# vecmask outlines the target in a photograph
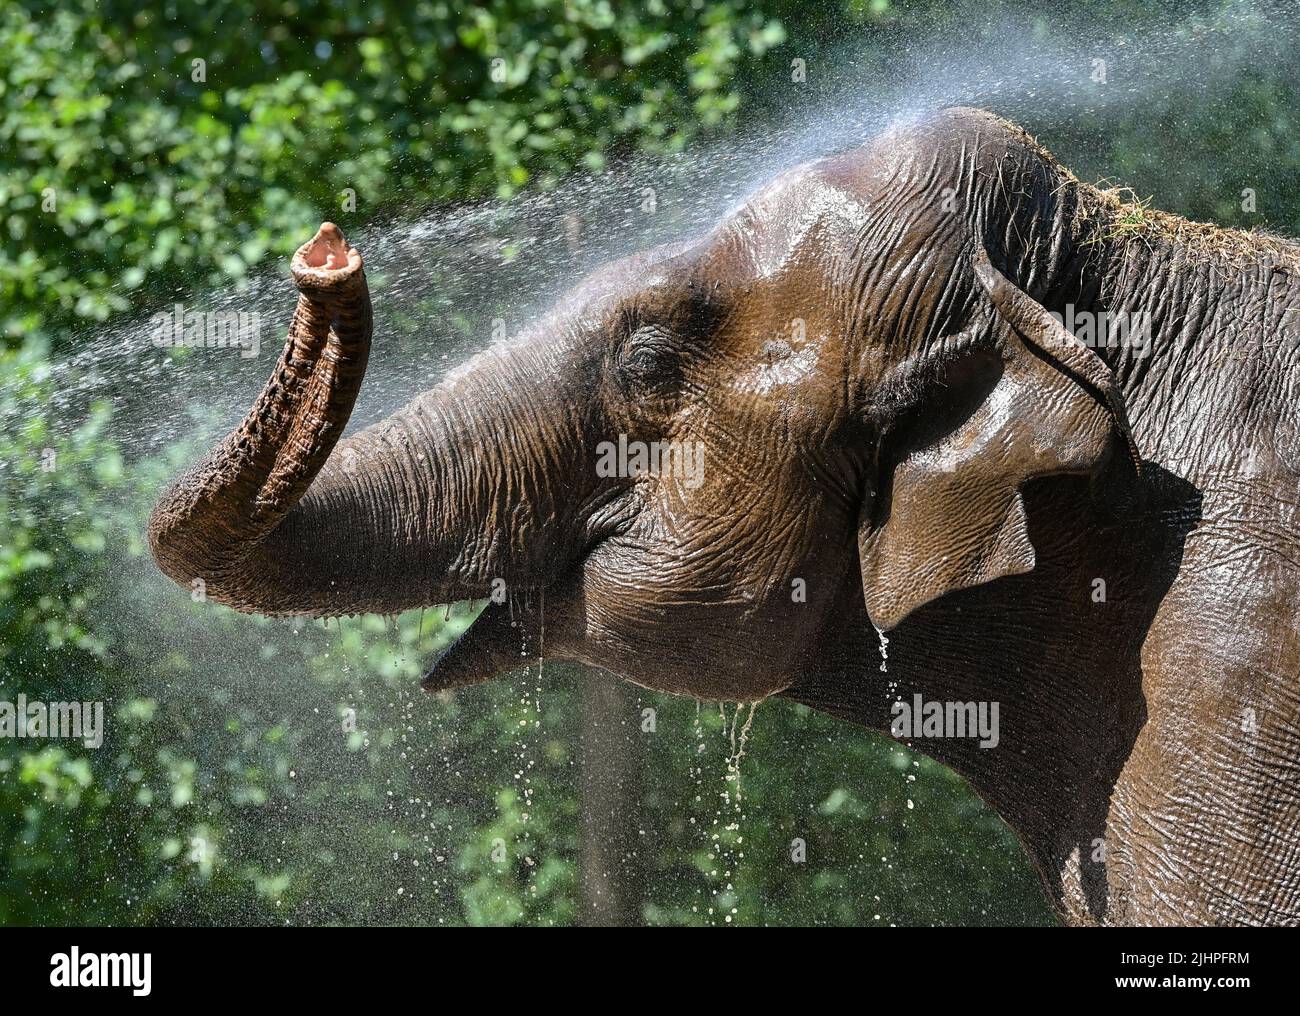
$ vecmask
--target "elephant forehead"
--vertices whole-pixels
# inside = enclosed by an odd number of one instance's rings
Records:
[[[809,164],[776,178],[753,195],[722,224],[719,231],[722,238],[744,264],[744,275],[755,281],[769,280],[786,274],[795,268],[813,263],[825,265],[852,239],[856,227],[864,218],[867,210],[861,197],[827,182],[816,164]]]

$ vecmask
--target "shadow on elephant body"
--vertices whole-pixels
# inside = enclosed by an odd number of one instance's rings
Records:
[[[1095,481],[1075,477],[1034,480],[1023,489],[1037,561],[1034,571],[954,592],[923,606],[888,634],[886,672],[881,673],[881,638],[860,605],[861,588],[845,586],[843,611],[829,624],[821,643],[829,648],[809,664],[783,696],[872,730],[890,732],[893,704],[920,695],[925,702],[998,702],[1000,731],[997,747],[981,748],[974,738],[912,738],[904,743],[955,770],[1011,827],[1035,863],[1057,914],[1082,923],[1104,922],[1123,910],[1125,844],[1109,841],[1112,795],[1147,716],[1141,654],[1160,604],[1180,571],[1185,539],[1200,519],[1201,493],[1194,485],[1147,461],[1140,484],[1113,467]]]

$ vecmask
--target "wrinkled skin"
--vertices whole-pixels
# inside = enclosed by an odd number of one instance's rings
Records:
[[[1067,923],[1298,923],[1300,916],[1297,461],[1297,342],[1285,312],[1300,309],[1300,251],[1289,243],[1180,228],[1173,216],[1137,233],[1018,129],[981,111],[955,110],[780,176],[702,239],[624,260],[595,273],[522,337],[479,356],[388,420],[340,441],[369,352],[370,314],[360,257],[328,223],[294,258],[300,300],[282,362],[245,423],[159,501],[148,535],[165,573],[243,611],[320,616],[397,610],[489,594],[499,578],[514,598],[516,624],[545,635],[546,657],[582,660],[654,689],[734,702],[780,694],[884,732],[897,698],[1000,703],[998,747],[964,737],[908,741],[963,774],[1020,836]],[[424,679],[434,689],[488,680],[517,661],[521,636],[507,605],[492,603]],[[702,483],[680,473],[599,476],[598,444],[627,440],[700,442]],[[1046,315],[1066,309],[1150,314],[1150,348],[1084,348]],[[878,627],[888,632],[888,674],[881,673]]]

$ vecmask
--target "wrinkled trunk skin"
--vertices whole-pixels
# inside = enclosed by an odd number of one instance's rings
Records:
[[[322,552],[330,546],[331,529],[338,534],[358,527],[357,509],[330,517],[330,493],[344,482],[337,473],[329,476],[305,503],[302,497],[318,477],[347,422],[365,372],[372,332],[371,306],[361,257],[347,246],[339,229],[328,223],[294,256],[293,271],[300,294],[285,346],[271,378],[242,424],[160,499],[148,523],[149,545],[161,570],[179,584],[202,590],[207,597],[240,609],[270,613],[299,613],[321,608],[340,612],[358,606],[343,588],[318,589],[325,597],[314,601],[303,596],[313,585],[292,572],[310,563],[291,553],[295,546],[317,541]]]

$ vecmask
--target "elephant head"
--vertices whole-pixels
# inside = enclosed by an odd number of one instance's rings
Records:
[[[328,222],[292,259],[300,299],[279,364],[244,422],[160,500],[149,523],[149,542],[160,569],[182,585],[202,580],[208,597],[244,611],[317,616],[400,610],[505,591],[431,669],[426,685],[443,688],[484,680],[519,661],[521,624],[544,640],[546,656],[586,661],[656,689],[722,700],[755,700],[788,687],[791,673],[822,652],[828,620],[850,598],[880,631],[892,629],[926,602],[1036,567],[1020,490],[1035,477],[1099,473],[1117,446],[1136,455],[1115,378],[1095,352],[1080,345],[1025,291],[1042,282],[1029,253],[1058,210],[1052,178],[987,117],[976,124],[992,142],[970,174],[951,112],[934,125],[897,131],[863,148],[803,166],[775,179],[702,238],[617,261],[590,276],[524,333],[479,355],[388,419],[340,441],[366,367],[372,320],[361,254]]]

